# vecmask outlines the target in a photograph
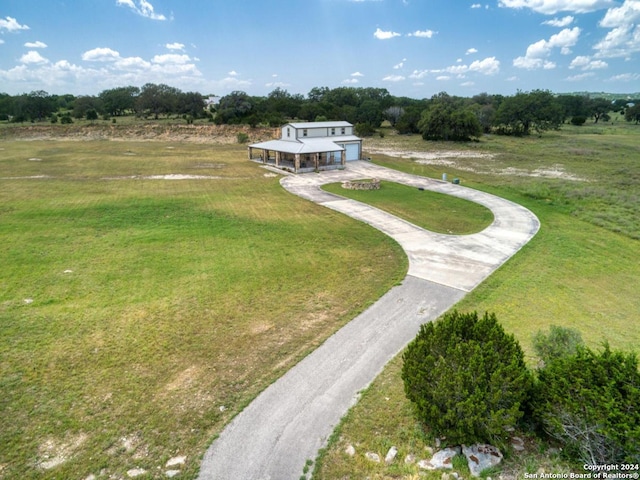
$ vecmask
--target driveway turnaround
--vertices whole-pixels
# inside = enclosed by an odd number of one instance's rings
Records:
[[[416,335],[421,324],[434,320],[450,308],[512,256],[533,237],[539,228],[539,221],[529,210],[503,199],[457,185],[395,171],[366,162],[350,162],[346,169],[284,177],[281,181],[282,186],[292,193],[367,223],[395,239],[405,251],[409,259],[409,272],[401,284],[394,287],[369,308],[333,335],[322,345],[264,391],[226,427],[205,454],[198,479],[204,480],[296,480],[301,477],[307,460],[314,460],[341,418],[358,399],[358,392],[367,387],[388,361],[400,352]],[[481,233],[462,236],[443,235],[427,231],[376,208],[322,191],[321,184],[372,178],[395,182],[459,197],[484,205],[494,213],[494,222]]]

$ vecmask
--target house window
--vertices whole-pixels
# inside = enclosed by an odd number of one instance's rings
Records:
[[[343,126],[341,129],[341,134],[344,135],[345,135],[345,129]]]
[[[290,135],[290,129],[288,126],[287,131],[287,136],[289,139]]]
[[[335,135],[335,128],[331,128],[331,134],[332,136]]]
[[[306,137],[308,132],[307,129],[303,129],[303,137]]]

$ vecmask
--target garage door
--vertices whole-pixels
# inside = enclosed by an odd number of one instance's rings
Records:
[[[359,144],[346,144],[345,146],[344,144],[346,155],[346,161],[360,160],[360,157]]]

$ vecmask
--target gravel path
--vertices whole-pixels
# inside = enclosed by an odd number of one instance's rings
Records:
[[[402,284],[393,288],[372,306],[332,336],[322,345],[264,391],[227,426],[205,454],[198,479],[277,480],[300,479],[306,460],[314,459],[341,418],[357,400],[359,391],[367,387],[382,369],[417,333],[421,324],[433,320],[445,312],[513,255],[534,236],[540,226],[537,218],[527,209],[506,200],[460,186],[395,171],[364,162],[350,162],[346,169],[312,174],[285,176],[281,181],[282,186],[292,193],[365,222],[396,239],[409,257],[409,271]],[[364,178],[377,178],[457,196],[482,204],[494,211],[494,223],[478,234],[462,236],[435,234],[372,207],[324,192],[319,188],[322,184]]]

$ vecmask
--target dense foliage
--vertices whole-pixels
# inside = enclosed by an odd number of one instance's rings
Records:
[[[392,96],[385,88],[315,87],[305,96],[277,88],[265,97],[252,96],[242,91],[234,91],[222,97],[204,96],[196,92],[184,92],[168,85],[147,83],[141,87],[127,86],[105,90],[96,96],[50,95],[42,90],[16,96],[0,94],[0,120],[16,122],[41,121],[67,112],[75,118],[87,118],[87,112],[95,111],[103,119],[132,113],[143,118],[182,117],[190,123],[193,119],[206,118],[219,124],[246,124],[252,126],[278,126],[291,120],[308,121],[347,120],[367,132],[377,129],[385,119],[401,134],[419,133],[427,140],[468,140],[490,132],[508,135],[527,135],[557,128],[564,122],[571,122],[578,125],[590,118],[595,123],[609,120],[611,112],[622,112],[628,121],[640,122],[638,107],[640,99],[613,100],[582,95],[555,95],[545,89],[518,93],[512,96],[492,95],[483,93],[470,98],[451,96],[443,91],[427,100]]]
[[[602,352],[597,353],[583,346],[578,346],[574,354],[561,356],[549,362],[540,371],[533,404],[535,415],[546,433],[562,443],[564,451],[569,457],[589,464],[640,463],[640,377],[636,355],[611,351],[607,345]]]
[[[577,348],[584,344],[580,332],[576,329],[552,325],[548,333],[538,331],[533,338],[533,346],[535,351],[542,363],[544,365],[556,359],[575,354]]]
[[[417,337],[411,342],[403,355],[402,377],[407,397],[414,405],[419,419],[438,437],[446,437],[448,443],[492,442],[502,444],[508,428],[516,425],[523,415],[523,407],[532,387],[532,377],[525,364],[523,352],[514,337],[505,333],[494,314],[486,314],[480,319],[476,313],[460,313],[455,311],[444,316],[440,321],[423,324]]]

